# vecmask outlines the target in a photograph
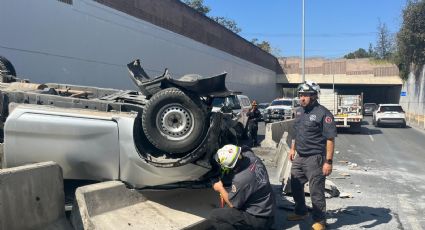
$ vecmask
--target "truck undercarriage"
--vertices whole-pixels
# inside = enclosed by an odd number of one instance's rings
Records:
[[[152,186],[189,180],[194,181],[203,179],[214,166],[211,162],[212,154],[222,145],[232,141],[231,122],[227,115],[220,112],[211,112],[211,102],[214,97],[223,97],[230,93],[225,86],[226,73],[205,79],[198,75],[186,75],[178,79],[172,79],[167,70],[161,76],[151,79],[140,66],[140,60],[135,60],[127,65],[133,81],[141,91],[109,89],[53,83],[37,84],[19,80],[16,76],[1,74],[0,93],[0,119],[4,126],[2,132],[4,140],[4,159],[3,166],[10,167],[37,161],[52,160],[58,162],[64,169],[64,179],[94,179],[98,180],[119,179],[136,187]],[[102,158],[105,151],[112,151],[109,155],[115,164],[97,164],[96,158]],[[87,165],[93,166],[93,170],[104,170],[108,175],[94,175],[88,169],[86,173],[76,172]],[[100,126],[111,127],[102,132],[94,132],[96,122]],[[109,144],[113,147],[101,148]],[[85,150],[85,146],[91,146],[89,150]],[[92,145],[93,140],[100,142]],[[112,150],[116,144],[116,153]],[[72,146],[67,149],[60,146]],[[93,158],[84,158],[88,156],[97,156]],[[145,174],[138,177],[138,173]]]

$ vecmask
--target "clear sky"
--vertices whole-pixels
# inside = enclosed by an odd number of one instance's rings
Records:
[[[406,4],[406,0],[305,0],[305,37],[306,57],[315,57],[338,58],[361,47],[368,50],[370,42],[374,47],[377,39],[377,29],[379,22],[385,23],[391,33],[396,33],[399,29],[402,22],[402,10]],[[302,41],[301,37],[302,25],[302,0],[204,0],[204,4],[210,7],[212,11],[207,15],[216,16],[223,16],[235,20],[242,31],[238,34],[249,41],[254,38],[271,42],[272,47],[278,48],[281,56],[301,56]]]

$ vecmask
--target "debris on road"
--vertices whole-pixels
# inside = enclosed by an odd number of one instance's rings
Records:
[[[350,167],[357,167],[358,165],[358,164],[350,162],[348,165]]]
[[[346,177],[350,177],[351,175],[347,173],[341,172],[343,173],[339,173],[339,175]]]
[[[353,198],[353,197],[350,193],[342,192],[341,194],[340,192],[339,198]]]

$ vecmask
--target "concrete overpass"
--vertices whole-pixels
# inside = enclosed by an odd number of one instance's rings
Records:
[[[398,103],[399,101],[401,88],[403,83],[399,76],[398,68],[394,64],[388,63],[380,63],[366,59],[341,59],[331,60],[320,58],[308,58],[305,63],[305,79],[315,81],[323,88],[334,88],[339,94],[355,94],[364,93],[364,102],[389,103]],[[285,73],[277,75],[277,83],[283,90],[283,96],[294,97],[295,89],[302,81],[301,66],[301,58],[283,58],[278,60]]]

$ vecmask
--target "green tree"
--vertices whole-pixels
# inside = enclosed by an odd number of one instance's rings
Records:
[[[395,61],[400,71],[400,75],[403,80],[407,79],[409,72],[412,70],[416,72],[420,69],[421,66],[425,64],[425,1],[408,1],[407,5],[403,11],[403,22],[400,30],[397,35],[397,52],[395,56]]]
[[[375,48],[376,57],[379,59],[389,59],[394,49],[393,40],[389,31],[385,23],[381,23],[381,21],[379,21],[378,28],[377,42]]]
[[[269,53],[271,53],[272,49],[272,48],[269,42],[265,41],[258,42],[260,41],[256,38],[255,38],[251,40],[251,43],[257,46],[263,50]]]
[[[203,0],[182,0],[182,2],[189,6],[200,13],[203,14],[208,17],[235,33],[239,33],[242,31],[240,27],[238,27],[237,23],[232,19],[227,18],[223,17],[213,16],[208,16],[207,14],[211,11],[210,7],[205,5]]]
[[[202,0],[183,0],[183,4],[184,3],[190,7],[194,9],[200,13],[205,15],[209,13],[211,9],[208,6],[204,5],[204,1]]]
[[[344,56],[344,58],[349,59],[362,58],[366,58],[370,57],[369,53],[364,49],[363,48],[359,48],[359,49],[355,51]]]
[[[242,30],[237,24],[234,20],[225,17],[215,16],[210,16],[206,15],[212,10],[209,6],[204,5],[204,1],[202,0],[180,0],[184,3],[194,9],[200,13],[205,15],[223,26],[233,32],[237,34],[241,32]],[[257,46],[263,50],[276,56],[280,56],[280,51],[278,48],[272,47],[270,43],[266,41],[262,41],[260,42],[255,38],[250,42]]]
[[[237,24],[234,20],[223,17],[209,17],[213,20],[222,25],[236,34],[241,32],[241,28],[239,28]]]
[[[374,50],[372,43],[369,43],[368,54],[369,57],[375,57],[376,56]]]

